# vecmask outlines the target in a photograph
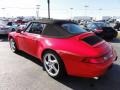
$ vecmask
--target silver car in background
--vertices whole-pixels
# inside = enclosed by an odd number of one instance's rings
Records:
[[[16,24],[10,24],[12,25],[8,24],[9,22],[4,21],[0,20],[0,35],[3,35],[8,34],[8,33],[16,30],[17,26]]]

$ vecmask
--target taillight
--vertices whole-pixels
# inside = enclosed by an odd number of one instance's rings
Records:
[[[104,61],[104,59],[102,58],[88,58],[81,60],[86,63],[94,63],[92,64],[103,63]]]

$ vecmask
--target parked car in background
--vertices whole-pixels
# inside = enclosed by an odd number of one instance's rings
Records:
[[[4,35],[9,33],[10,32],[15,31],[15,30],[17,26],[18,25],[12,25],[12,24],[8,22],[8,23],[4,21],[0,20],[0,35]]]
[[[108,43],[94,34],[83,29],[77,24],[71,21],[61,20],[49,20],[45,21],[34,21],[30,23],[24,31],[19,29],[15,32],[13,32],[9,33],[9,37],[10,47],[13,52],[16,52],[20,50],[25,52],[39,59],[43,64],[43,66],[48,74],[49,75],[54,78],[62,78],[65,73],[69,75],[84,77],[93,78],[99,77],[103,75],[110,68],[112,64],[117,58],[116,54],[112,46]]]
[[[15,31],[17,29],[18,25],[16,23],[12,22],[8,22],[7,25],[9,28],[10,29],[12,30],[10,31]]]
[[[115,30],[120,31],[120,22],[118,20],[115,24],[114,29],[117,29]]]
[[[26,21],[21,20],[23,19],[19,19],[14,22],[17,23],[19,25],[26,23]]]
[[[118,32],[107,24],[103,22],[91,22],[93,23],[88,23],[85,28],[86,28],[86,30],[94,32],[95,34],[106,40],[112,40],[112,39],[117,37],[118,33]]]
[[[27,23],[25,24],[18,25],[17,29],[21,29],[22,30],[26,28],[28,26]]]

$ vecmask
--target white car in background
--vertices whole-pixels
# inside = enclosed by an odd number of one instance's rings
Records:
[[[26,28],[28,26],[25,24],[21,24],[23,25],[19,25],[17,29],[21,29],[22,30]]]
[[[17,25],[9,22],[7,22],[0,20],[0,35],[4,35],[9,33],[10,32],[15,31],[17,27]]]

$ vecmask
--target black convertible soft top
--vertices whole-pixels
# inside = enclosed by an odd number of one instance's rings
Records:
[[[49,19],[51,20],[47,19],[43,20],[45,19],[40,19],[42,20],[31,21],[34,22],[38,22],[48,24],[58,24],[71,23],[78,24],[70,20],[55,20]]]
[[[70,37],[76,34],[73,34],[64,29],[61,25],[64,24],[69,24],[67,23],[73,24],[77,24],[77,23],[67,20],[41,20],[39,21],[32,21],[34,22],[38,22],[46,24],[46,26],[41,35],[42,35],[50,37],[61,38],[65,38]]]

